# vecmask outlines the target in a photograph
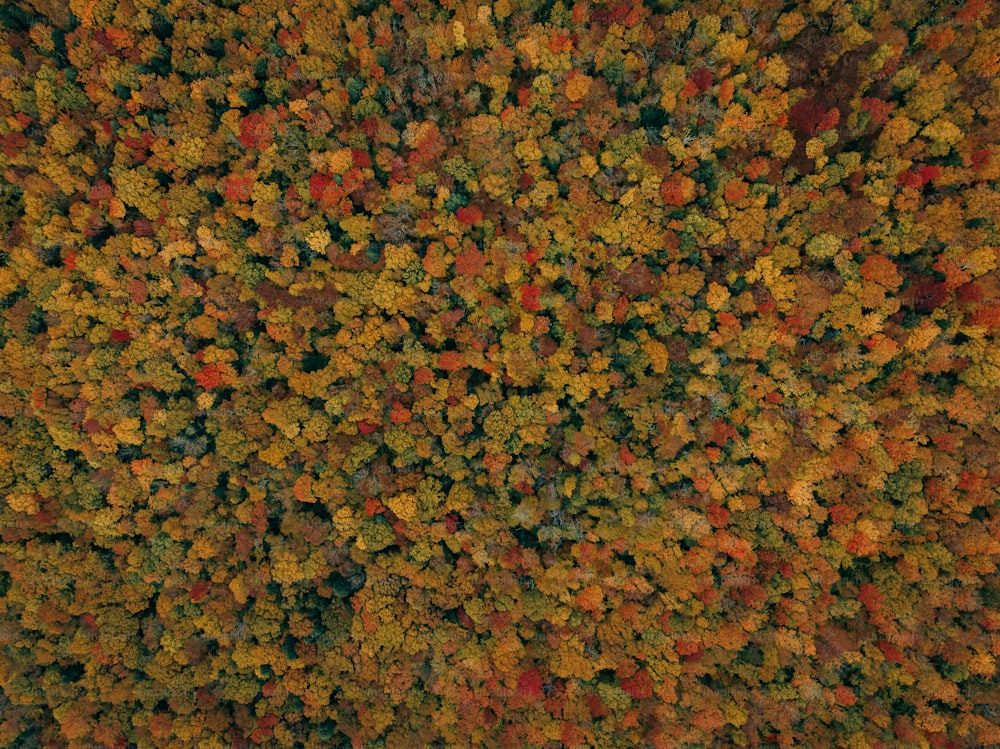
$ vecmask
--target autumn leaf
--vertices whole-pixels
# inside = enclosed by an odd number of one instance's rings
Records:
[[[240,142],[245,148],[264,149],[273,142],[273,135],[271,127],[263,115],[259,113],[252,113],[240,119],[240,132],[239,136]]]
[[[214,363],[210,363],[202,367],[195,375],[195,380],[199,387],[206,389],[213,389],[223,386],[224,382],[222,376],[219,365]]]
[[[456,217],[460,223],[470,226],[477,224],[482,220],[483,214],[481,210],[474,206],[462,206],[457,209],[456,213]]]
[[[173,15],[145,3],[33,0],[0,8],[0,577],[4,645],[1,745],[21,746],[637,746],[936,746],[990,744],[999,619],[995,578],[1000,300],[996,23],[985,0],[936,14],[903,0],[775,11],[715,3],[556,3],[542,11],[510,0],[434,7],[407,3],[189,4]]]
[[[567,78],[565,90],[565,94],[568,100],[575,103],[582,101],[587,95],[594,80],[590,77],[577,71],[571,71]]]
[[[521,287],[520,298],[521,304],[524,309],[531,311],[537,311],[541,309],[539,298],[541,291],[540,287],[530,284],[528,284]]]
[[[478,248],[473,245],[465,248],[460,254],[456,256],[455,267],[456,272],[462,275],[478,275],[482,274],[486,267],[486,257]]]
[[[663,201],[667,205],[681,207],[689,203],[694,199],[695,189],[695,182],[689,177],[682,175],[678,177],[673,177],[663,181],[660,187],[660,195]]]

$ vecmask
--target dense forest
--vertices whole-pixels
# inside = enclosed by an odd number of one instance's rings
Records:
[[[1000,8],[991,0],[621,0],[389,0],[8,0],[0,3],[0,745],[19,749],[531,747],[973,749],[1000,743],[1000,428]]]

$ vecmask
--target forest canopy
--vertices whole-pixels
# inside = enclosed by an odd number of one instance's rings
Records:
[[[7,0],[0,10],[0,742],[21,749],[536,747],[806,747],[947,749],[985,747],[1000,736],[1000,235],[1000,8],[989,0],[406,1],[396,0]]]

